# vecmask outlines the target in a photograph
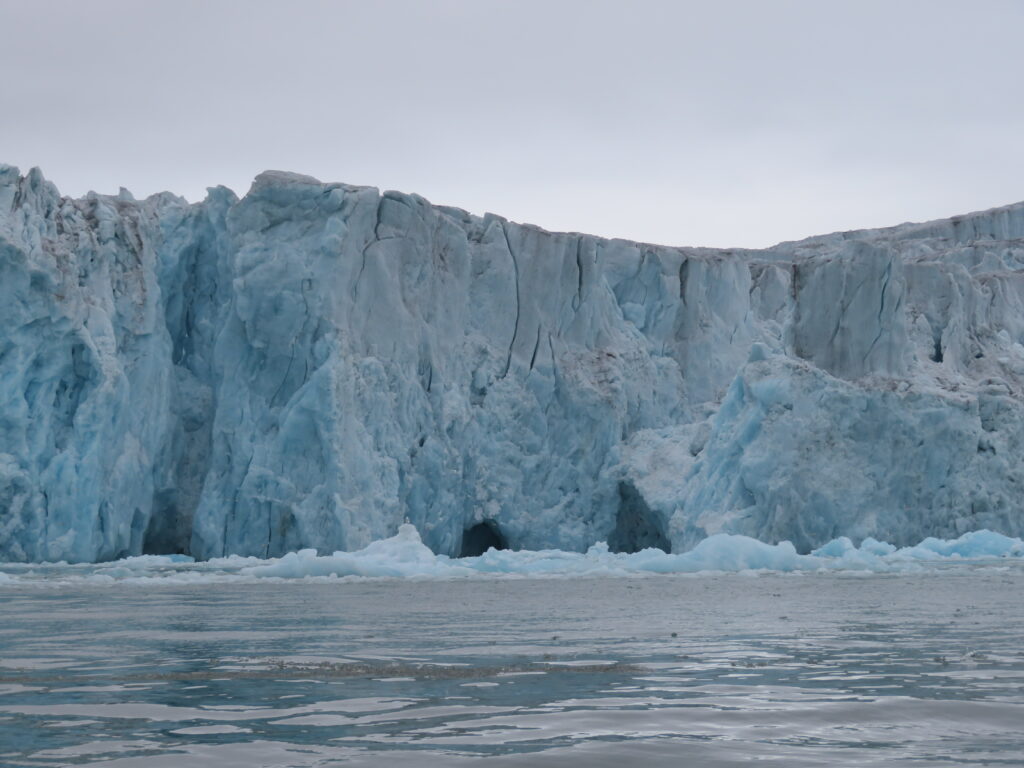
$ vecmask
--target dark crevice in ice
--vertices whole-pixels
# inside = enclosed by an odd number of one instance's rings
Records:
[[[620,501],[616,519],[616,526],[607,540],[610,551],[618,553],[633,553],[649,548],[655,548],[671,553],[671,544],[664,529],[664,525],[658,515],[651,510],[637,489],[630,482],[621,482],[619,486]]]
[[[463,533],[462,540],[458,557],[475,557],[483,554],[489,549],[503,550],[508,549],[508,543],[495,523],[489,520],[477,524],[467,529]]]
[[[136,538],[136,525],[140,528],[138,535],[141,539],[141,547],[133,550],[146,555],[189,554],[191,515],[183,515],[178,506],[178,497],[174,491],[162,491],[154,497],[153,511],[144,530],[141,530],[141,521],[137,522],[133,517],[132,537],[134,542]]]

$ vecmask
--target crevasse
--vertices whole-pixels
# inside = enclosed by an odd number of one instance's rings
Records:
[[[808,551],[838,537],[883,539],[900,546],[986,528],[1011,536],[1024,535],[1021,486],[1024,482],[1024,204],[923,224],[829,235],[757,251],[666,247],[543,230],[428,203],[419,197],[268,171],[241,200],[222,187],[195,205],[166,193],[138,202],[129,194],[66,199],[37,171],[0,168],[0,561],[98,561],[145,553],[274,557],[305,548],[352,551],[395,534],[407,518],[433,552],[458,556],[467,530],[517,549],[585,550],[600,541],[623,553],[651,546],[682,552],[715,533],[739,534]]]

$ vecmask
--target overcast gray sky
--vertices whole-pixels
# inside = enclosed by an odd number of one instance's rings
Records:
[[[675,2],[668,0],[432,0],[410,1],[226,0],[0,0],[0,162],[41,169],[68,195],[126,187],[140,197],[166,188],[197,201],[216,183],[244,192],[257,172],[269,168],[298,171],[320,178],[420,193],[432,201],[560,229],[679,245],[756,246],[832,231],[944,216],[1024,200],[1024,0],[826,0]]]

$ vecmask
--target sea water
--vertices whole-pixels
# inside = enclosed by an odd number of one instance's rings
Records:
[[[0,585],[0,766],[462,766],[739,766],[758,760],[782,766],[1024,765],[1024,560],[1005,558],[983,562],[942,562],[911,572],[760,572],[429,580],[395,579],[194,580],[96,577],[99,566],[10,566]]]

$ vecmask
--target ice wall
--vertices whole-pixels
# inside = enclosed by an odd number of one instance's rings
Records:
[[[429,204],[419,197],[271,172],[260,175],[242,200],[220,187],[196,205],[164,193],[140,202],[127,194],[65,199],[39,173],[0,168],[0,559],[89,561],[150,552],[276,556],[303,548],[353,550],[394,534],[407,518],[434,552],[457,555],[465,532],[482,522],[512,548],[584,550],[601,540],[624,552],[652,545],[682,551],[711,533],[737,533],[809,550],[839,536],[873,537],[901,544],[983,528],[1021,536],[1024,426],[1024,204],[933,223],[825,236],[756,252],[674,248],[556,233]]]

